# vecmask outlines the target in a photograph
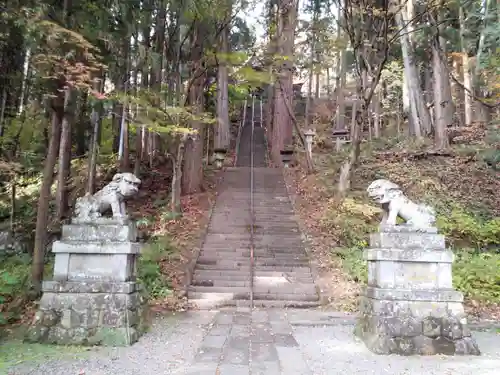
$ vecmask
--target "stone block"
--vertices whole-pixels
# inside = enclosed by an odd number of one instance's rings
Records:
[[[364,288],[364,295],[370,298],[378,300],[420,301],[425,302],[463,302],[463,293],[450,289],[431,289],[427,290],[411,289],[403,289],[381,288],[368,286]]]
[[[122,282],[135,280],[136,258],[140,251],[140,244],[132,242],[114,241],[56,241],[53,245],[52,251],[56,254],[54,266],[54,280],[62,281],[67,280],[92,280],[115,281]]]
[[[453,253],[448,250],[391,249],[376,248],[364,250],[364,257],[368,262],[368,285],[381,288],[422,289],[422,290],[435,289],[452,289],[452,271]]]
[[[40,301],[39,309],[26,336],[26,341],[66,345],[70,344],[85,345],[128,345],[137,341],[145,326],[144,322],[145,300],[137,290],[141,290],[130,282],[125,285],[110,284],[106,291],[106,284],[100,283],[93,284],[88,282],[80,291],[69,291],[76,290],[75,283],[68,283],[46,282],[44,286],[44,293]],[[58,292],[53,292],[57,285],[61,286]],[[115,292],[118,290],[130,292]]]
[[[121,241],[125,242],[130,241],[135,242],[137,239],[137,229],[134,222],[130,222],[124,225],[120,224],[103,224],[99,225],[91,224],[81,224],[63,225],[61,239],[64,241]]]
[[[365,311],[360,312],[355,333],[365,344],[370,350],[377,354],[424,355],[444,354],[448,355],[461,354],[479,355],[480,351],[472,337],[465,335],[464,326],[451,316],[438,318],[414,316],[410,314],[405,315],[381,316]]]
[[[83,281],[64,281],[50,280],[43,282],[42,291],[50,293],[107,293],[130,294],[136,291],[141,291],[141,286],[135,282],[116,282],[94,281],[89,282]]]
[[[135,255],[127,254],[71,254],[68,269],[68,280],[95,280],[118,281],[130,281],[134,279],[135,263]]]
[[[463,306],[463,294],[452,288],[452,269],[453,255],[451,251],[445,249],[445,239],[433,228],[418,231],[406,226],[392,227],[381,227],[381,232],[371,235],[372,248],[365,251],[364,256],[368,263],[368,284],[364,289],[360,298],[358,323],[355,332],[374,353],[407,355],[460,354],[480,355],[480,351],[470,334]]]
[[[55,241],[53,244],[52,252],[56,253],[85,254],[139,254],[140,252],[141,244],[132,242],[108,241]]]
[[[106,217],[102,217],[89,219],[76,217],[71,218],[71,223],[76,225],[80,224],[87,225],[127,225],[131,222],[130,218],[126,217]]]
[[[54,265],[54,275],[53,279],[57,281],[76,280],[81,281],[90,280],[94,281],[121,282],[131,281],[135,280],[136,258],[136,254],[82,254],[72,253],[68,254],[62,253],[57,253]]]
[[[414,231],[408,231],[406,232],[384,232],[374,233],[370,235],[370,248],[396,249],[407,250],[409,249],[424,250],[445,250],[445,238],[443,235],[435,233],[421,233]]]
[[[379,248],[371,248],[365,250],[363,256],[366,261],[386,261],[426,263],[453,263],[454,259],[454,255],[452,251],[448,250],[417,249]]]

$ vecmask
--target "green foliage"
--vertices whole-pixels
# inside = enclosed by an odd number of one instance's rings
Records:
[[[381,84],[377,86],[377,91],[382,90],[385,83],[385,89],[388,94],[384,96],[381,104],[384,109],[384,113],[389,113],[392,108],[396,114],[400,109],[399,109],[403,88],[403,65],[398,61],[390,61],[382,71],[381,76]]]
[[[362,248],[367,246],[368,235],[375,229],[375,223],[374,218],[380,210],[379,209],[364,202],[351,198],[346,198],[341,204],[337,204],[332,199],[329,203],[329,208],[325,213],[324,217],[320,221],[320,225],[330,233],[341,239],[341,245],[350,248]]]
[[[138,279],[144,286],[149,298],[153,300],[165,298],[173,292],[166,277],[162,274],[161,263],[167,260],[175,254],[175,248],[168,236],[155,239],[144,248],[138,261]]]
[[[456,251],[456,259],[453,265],[453,282],[455,287],[462,292],[469,298],[492,303],[496,303],[500,302],[500,254],[484,253],[480,253],[469,250]]]
[[[11,302],[17,298],[23,298],[26,294],[30,272],[30,258],[27,256],[11,256],[7,257],[0,257],[0,306],[5,306],[0,311],[0,325],[7,323],[17,317],[18,311],[10,311],[6,308]]]
[[[447,238],[451,244],[472,247],[478,249],[484,249],[492,246],[496,246],[500,245],[500,218],[484,219],[480,218],[458,207],[453,207],[451,211],[437,217],[437,225],[440,230]]]
[[[354,281],[359,283],[366,284],[367,282],[367,277],[368,273],[367,268],[367,264],[363,257],[363,248],[359,247],[347,247],[345,248],[336,248],[332,250],[332,255],[333,255],[341,259],[342,266],[350,278]]]
[[[369,234],[374,231],[376,226],[374,219],[379,211],[379,209],[362,201],[351,198],[345,198],[341,204],[336,204],[332,199],[324,216],[320,221],[320,225],[328,232],[334,234],[336,238],[339,238],[341,247],[332,249],[332,255],[338,257],[341,261],[342,266],[353,281],[362,283],[366,283],[367,279],[367,267],[365,262],[362,257],[363,249],[367,247]]]

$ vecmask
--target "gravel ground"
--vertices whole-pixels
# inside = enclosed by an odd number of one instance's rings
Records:
[[[183,315],[156,319],[149,332],[141,338],[139,342],[130,347],[118,348],[99,348],[89,353],[85,353],[82,359],[77,359],[57,361],[51,361],[31,367],[27,364],[8,371],[7,375],[144,375],[183,374],[184,369],[189,368],[189,363],[193,358],[204,336],[204,326],[213,319],[215,312],[197,312],[181,314]]]
[[[409,375],[463,375],[468,374],[491,375],[500,373],[500,335],[494,331],[473,333],[482,352],[480,357],[450,357],[442,356],[420,357],[377,356],[368,351],[363,344],[352,336],[354,317],[341,314],[313,311],[273,310],[257,310],[252,313],[232,310],[190,312],[158,319],[147,334],[135,345],[125,348],[98,348],[86,353],[80,358],[52,361],[37,365],[25,364],[7,371],[8,375],[199,375],[332,375],[340,374]]]
[[[484,375],[500,374],[500,335],[489,332],[474,332],[474,336],[482,352],[481,357],[460,357],[434,356],[424,357],[416,356],[412,357],[390,356],[379,356],[370,352],[361,344],[354,339],[352,333],[352,326],[331,326],[327,327],[295,327],[295,337],[301,346],[304,357],[313,374],[323,374],[334,375],[341,374],[399,375],[469,375],[473,374]]]

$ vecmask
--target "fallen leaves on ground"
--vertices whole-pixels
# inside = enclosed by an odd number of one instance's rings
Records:
[[[331,253],[332,248],[337,247],[337,240],[330,235],[323,232],[318,224],[324,213],[327,194],[325,190],[317,180],[315,175],[306,175],[302,168],[298,167],[285,170],[285,179],[290,192],[293,197],[295,211],[301,224],[301,228],[308,240],[308,249],[310,253],[312,262],[318,272],[316,282],[321,291],[321,296],[327,308],[338,310],[354,311],[356,303],[356,299],[359,293],[359,285],[349,279],[342,267],[339,259],[335,259]]]
[[[136,218],[151,218],[143,230],[148,232],[150,236],[161,236],[166,235],[173,240],[173,246],[176,251],[172,254],[166,254],[161,261],[161,269],[173,289],[173,293],[164,299],[156,301],[151,301],[152,312],[158,312],[166,310],[173,311],[183,310],[187,308],[187,300],[185,296],[185,288],[188,266],[195,255],[195,249],[199,248],[209,220],[209,213],[215,197],[215,184],[217,176],[207,171],[204,181],[202,192],[181,198],[182,215],[169,217],[169,196],[171,180],[171,170],[167,167],[152,170],[144,180],[141,186],[142,197],[134,202],[131,211]]]

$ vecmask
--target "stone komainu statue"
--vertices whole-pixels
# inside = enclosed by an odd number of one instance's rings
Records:
[[[141,182],[133,173],[119,173],[114,175],[112,181],[99,191],[92,195],[88,194],[76,200],[75,209],[75,218],[79,220],[88,221],[95,220],[111,209],[113,218],[118,218],[122,219],[127,218],[125,203],[125,199],[132,197],[138,193],[138,189]]]
[[[384,211],[384,215],[381,224],[384,225],[396,225],[396,221],[398,216],[405,220],[407,226],[418,228],[429,228],[434,226],[436,220],[434,208],[421,204],[416,204],[406,197],[398,185],[390,181],[384,179],[380,179],[372,182],[367,189],[368,194],[373,200],[382,205]]]

